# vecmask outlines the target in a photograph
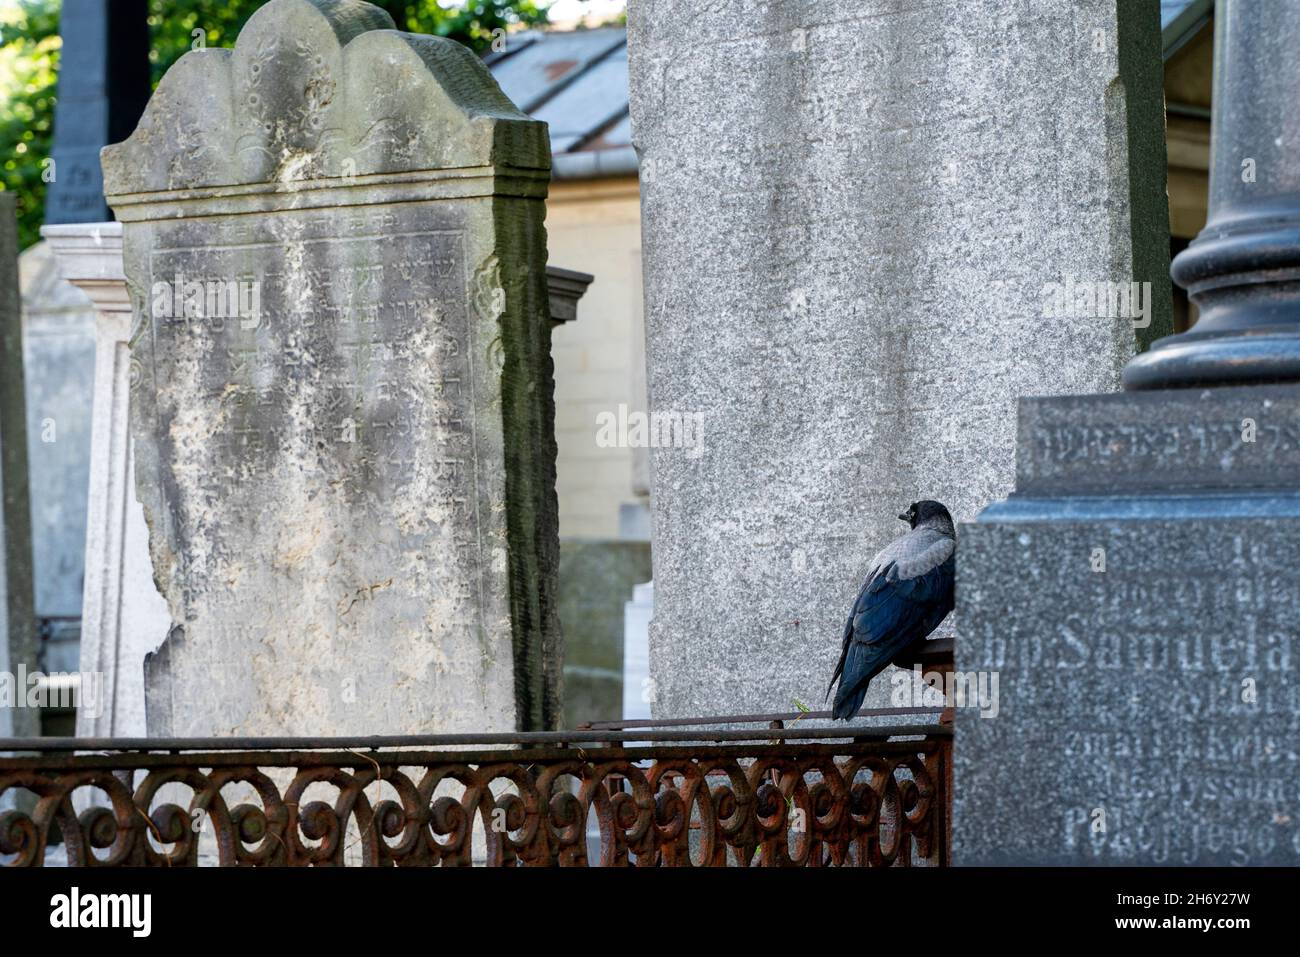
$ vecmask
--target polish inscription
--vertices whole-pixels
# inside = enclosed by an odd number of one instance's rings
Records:
[[[965,787],[1000,796],[969,826],[996,830],[992,843],[1041,862],[1174,864],[1285,863],[1300,855],[1300,592],[1296,579],[1296,518],[1239,519],[978,524],[967,529],[959,578],[966,582],[958,610],[963,625],[958,667],[995,672],[1001,677],[998,718],[965,720],[958,730],[966,750]],[[1090,568],[1088,557],[1098,547],[1106,553],[1105,571]],[[1032,812],[1010,812],[1020,798],[1032,801]]]

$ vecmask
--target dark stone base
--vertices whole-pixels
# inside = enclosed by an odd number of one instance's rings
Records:
[[[959,864],[1178,865],[1300,863],[1300,644],[1300,441],[1300,388],[1244,387],[1229,389],[1027,400],[1021,405],[1017,492],[962,529],[958,553],[958,672],[991,672],[999,678],[996,717],[958,708],[955,753],[954,862]]]

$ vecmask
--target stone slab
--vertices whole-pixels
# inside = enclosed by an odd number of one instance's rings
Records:
[[[39,241],[20,255],[23,309],[27,423],[33,526],[35,608],[38,616],[57,630],[66,630],[75,649],[81,615],[86,527],[86,494],[89,478],[92,391],[95,363],[95,311],[84,294],[61,279],[49,243]]]
[[[104,152],[105,189],[123,228],[125,270],[136,313],[131,342],[131,416],[137,489],[148,522],[153,573],[172,615],[171,634],[145,667],[150,734],[364,734],[540,728],[558,723],[561,656],[554,598],[557,555],[553,412],[543,218],[550,157],[544,127],[515,110],[477,58],[450,40],[396,33],[386,13],[366,3],[272,0],[250,18],[233,49],[191,51],[166,74],[132,137]],[[192,283],[243,283],[239,308],[174,309]]]
[[[618,720],[622,713],[624,664],[624,607],[636,584],[649,578],[651,561],[649,542],[565,539],[561,541],[559,612],[565,639],[565,728],[575,728],[584,722]]]

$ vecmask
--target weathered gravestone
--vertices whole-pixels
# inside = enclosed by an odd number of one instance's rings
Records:
[[[1021,405],[1016,491],[962,530],[957,569],[958,671],[1000,675],[1000,707],[993,721],[959,708],[954,756],[954,861],[965,864],[1296,865],[1300,857],[1300,488],[1300,160],[1299,67],[1294,50],[1300,6],[1223,0],[1217,6],[1210,210],[1205,230],[1174,262],[1173,274],[1198,306],[1200,319],[1189,332],[1166,338],[1128,365],[1123,376],[1128,394],[1028,399]]]
[[[80,647],[80,671],[102,676],[105,708],[77,710],[77,734],[92,737],[141,737],[146,734],[143,661],[169,631],[170,613],[153,586],[144,513],[134,494],[133,457],[128,425],[129,364],[128,347],[132,310],[124,272],[120,222],[43,226],[42,233],[58,261],[58,272],[70,292],[89,297],[96,313],[93,425],[86,532],[84,542],[86,576],[84,614]],[[577,303],[593,276],[548,265],[549,312],[552,326],[577,318]],[[570,669],[572,656],[566,656],[566,671]]]
[[[915,499],[938,498],[964,519],[1009,490],[1012,481],[1015,398],[1025,394],[1113,391],[1138,343],[1168,329],[1167,231],[1158,12],[1155,3],[980,1],[960,6],[873,0],[847,13],[810,0],[703,5],[687,0],[639,0],[629,8],[632,117],[641,160],[649,398],[653,411],[703,414],[703,445],[654,449],[654,611],[650,650],[656,715],[743,713],[819,703],[838,653],[842,624],[872,554],[906,529],[894,517]],[[1065,301],[1065,291],[1145,281],[1145,315],[1127,316],[1114,303]],[[879,681],[867,705],[888,704],[889,681]]]
[[[516,111],[472,52],[448,40],[395,32],[388,14],[364,2],[272,0],[249,19],[233,49],[191,51],[166,74],[131,139],[103,152],[107,197],[123,225],[125,270],[137,314],[131,345],[132,413],[137,489],[148,521],[154,575],[174,619],[170,635],[145,667],[150,734],[342,734],[538,728],[557,721],[560,656],[554,601],[557,536],[543,205],[550,168],[545,126]]]
[[[0,736],[23,736],[40,734],[40,712],[27,704],[28,685],[23,672],[29,674],[37,668],[37,634],[33,610],[30,517],[29,508],[21,314],[18,289],[15,205],[14,194],[0,191]]]

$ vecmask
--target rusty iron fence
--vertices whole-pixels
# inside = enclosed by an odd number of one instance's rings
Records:
[[[891,726],[811,727],[818,714],[726,716],[675,723],[614,722],[566,732],[332,739],[270,738],[161,739],[0,739],[0,805],[13,808],[0,815],[0,864],[38,867],[54,855],[72,865],[125,866],[485,865],[490,866],[895,866],[948,864],[952,728],[934,720],[937,709],[881,709],[874,715],[910,715],[917,723]]]

